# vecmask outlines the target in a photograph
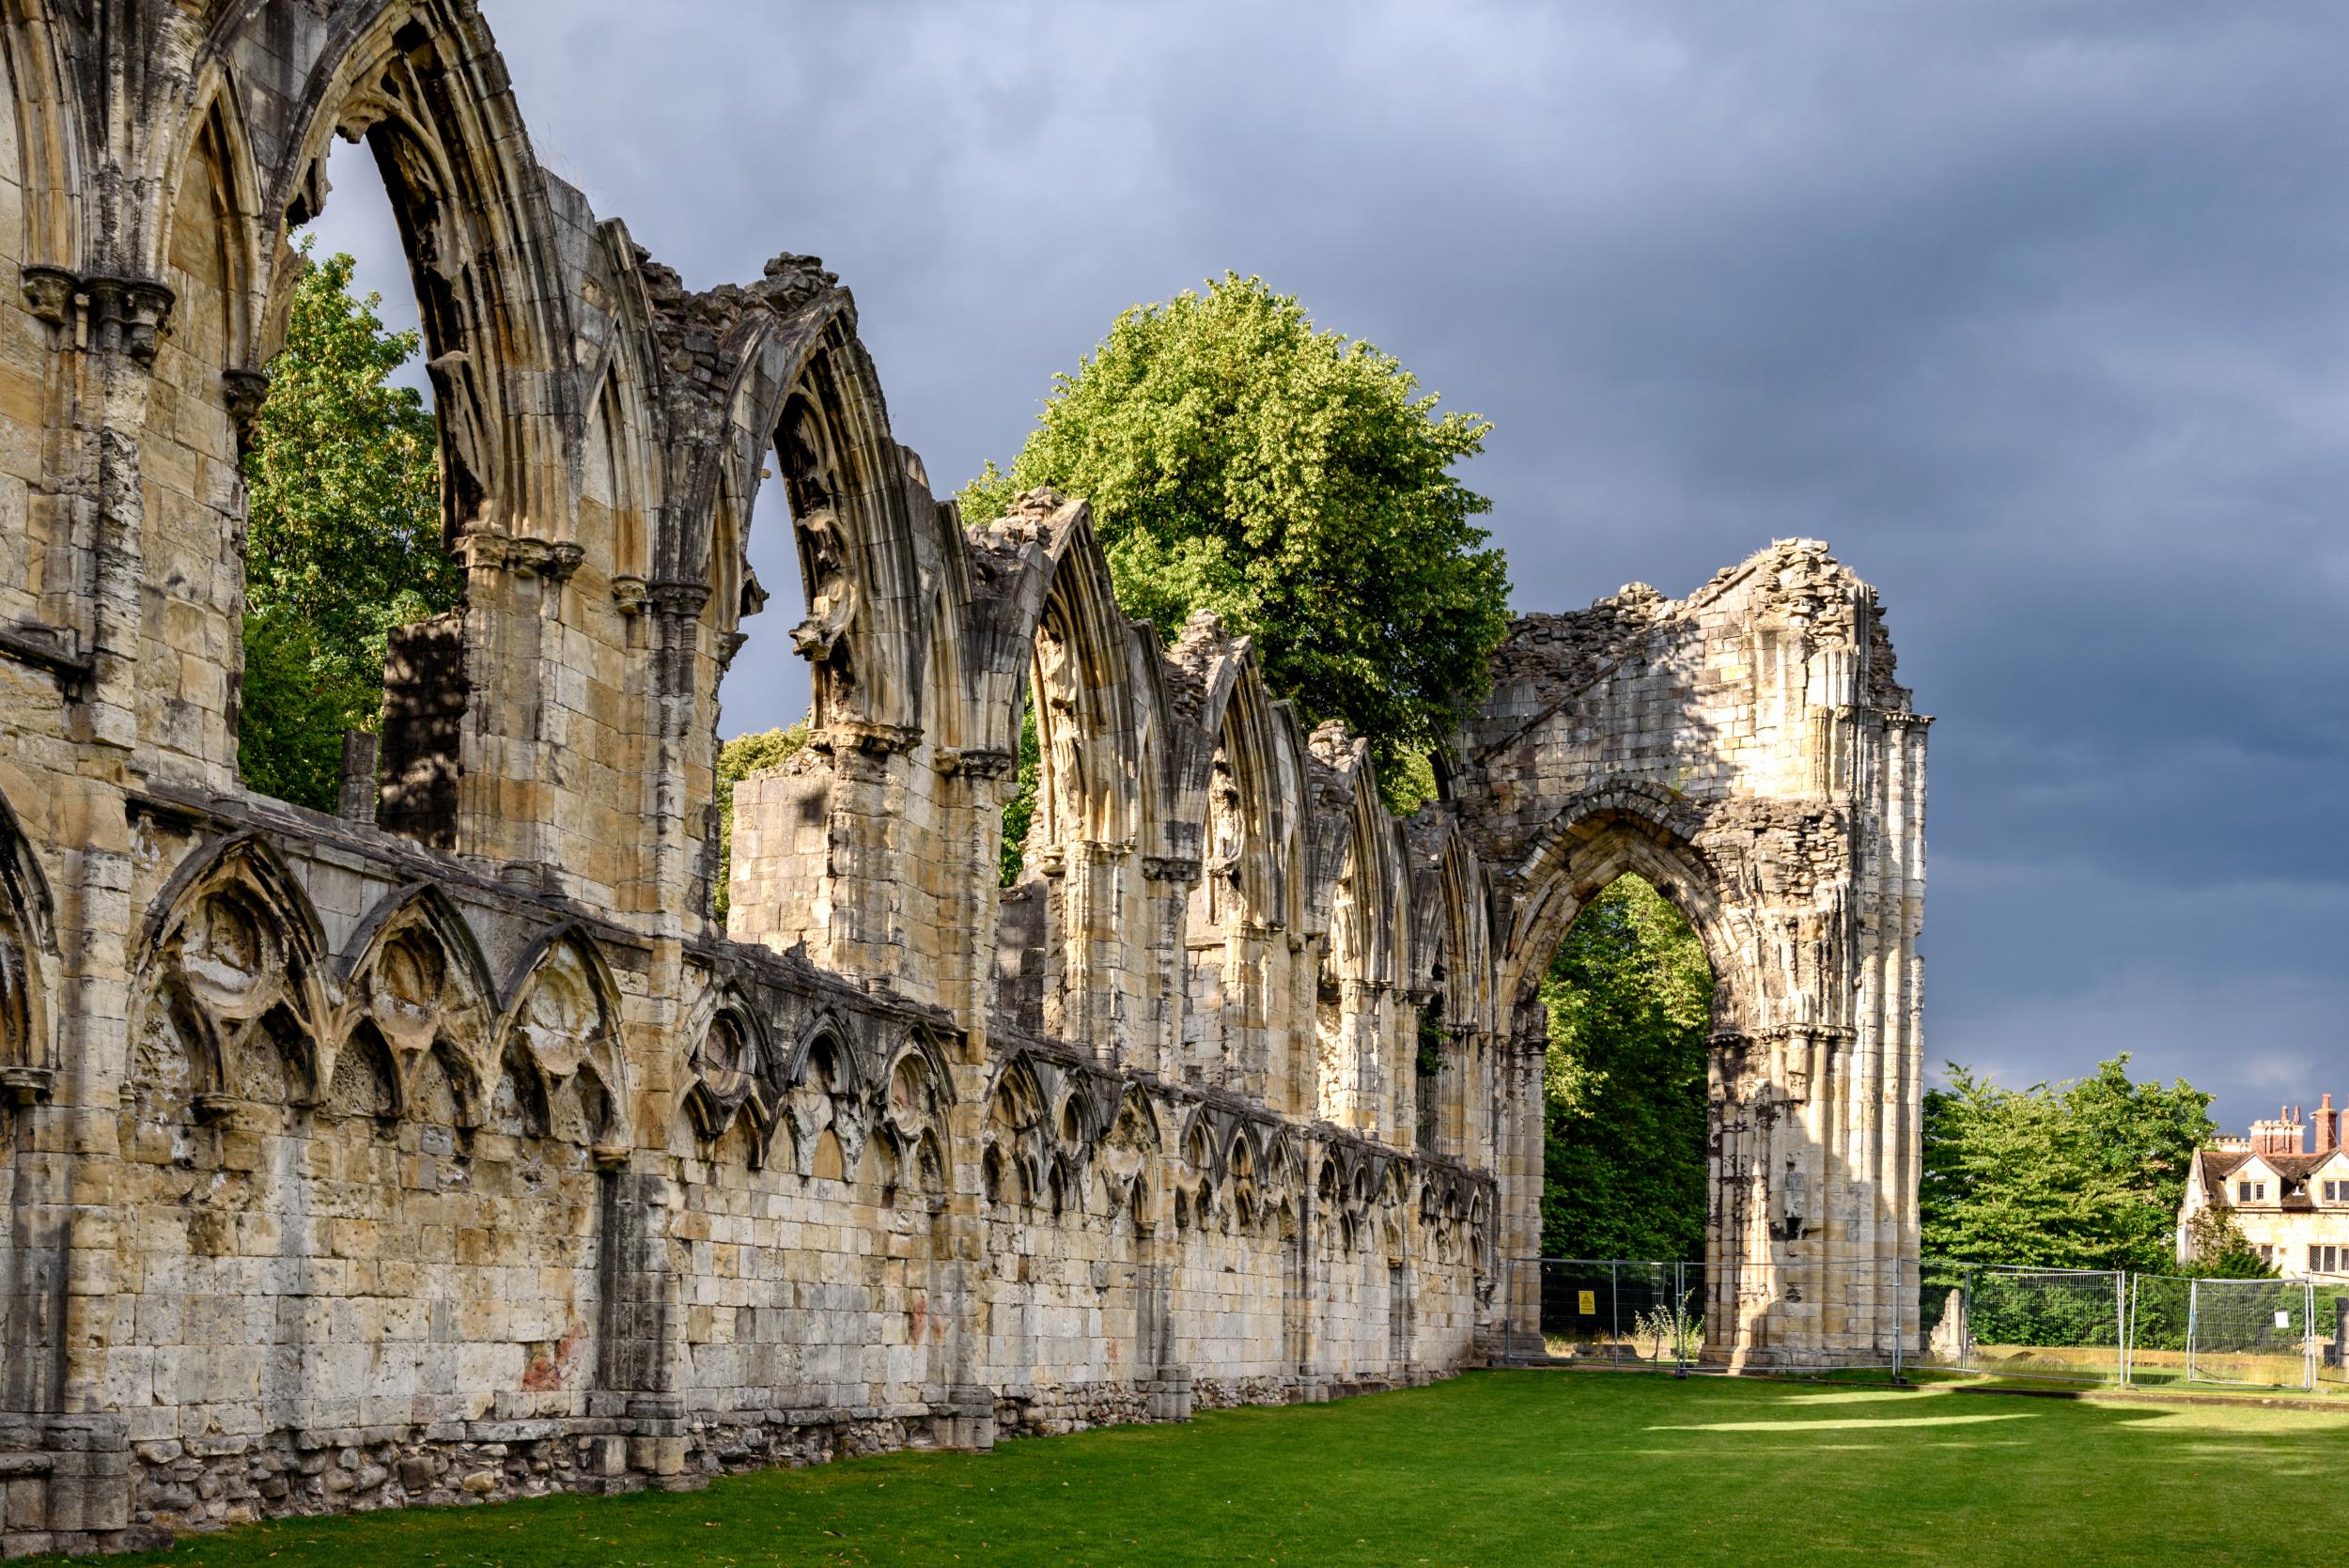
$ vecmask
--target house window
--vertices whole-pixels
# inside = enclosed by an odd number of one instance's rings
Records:
[[[2308,1248],[2308,1266],[2310,1273],[2332,1273],[2337,1271],[2342,1260],[2341,1254],[2344,1250],[2332,1245],[2310,1244]]]
[[[2252,1200],[2252,1184],[2248,1181],[2238,1182],[2237,1200],[2239,1203],[2248,1203]]]
[[[2322,1184],[2322,1200],[2326,1203],[2349,1201],[2349,1183],[2326,1181]]]

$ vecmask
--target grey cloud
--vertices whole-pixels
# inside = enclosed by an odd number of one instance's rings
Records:
[[[2349,937],[2349,841],[2337,817],[2349,754],[2349,102],[2338,90],[2349,19],[2302,6],[1692,4],[1004,7],[488,0],[541,155],[695,283],[748,277],[778,248],[820,252],[854,287],[898,428],[944,489],[1017,448],[1054,370],[1070,367],[1119,309],[1236,267],[1300,295],[1325,324],[1375,340],[1497,429],[1469,478],[1491,496],[1523,608],[1573,606],[1636,578],[1680,594],[1776,536],[1821,536],[1884,592],[1906,677],[1936,713],[1928,1046],[2021,1080],[2078,1073],[2116,1048],[2222,1091],[2220,1115],[2238,1124],[2278,1098],[2349,1093],[2342,939]],[[806,699],[787,642],[797,570],[780,516],[763,507],[753,558],[776,597],[726,691],[728,730],[788,721]]]

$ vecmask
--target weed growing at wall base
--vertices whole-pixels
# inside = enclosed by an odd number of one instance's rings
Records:
[[[1309,1564],[1789,1563],[1904,1557],[1991,1563],[2282,1560],[2329,1545],[2338,1529],[2312,1502],[2335,1472],[2349,1417],[2240,1406],[2158,1407],[1747,1380],[1673,1380],[1603,1373],[1532,1372],[1472,1374],[1427,1388],[1319,1405],[1217,1412],[1182,1426],[1135,1426],[1011,1442],[990,1454],[909,1453],[723,1481],[703,1491],[296,1520],[186,1541],[171,1558],[119,1560],[207,1568],[393,1563],[508,1567],[714,1564]]]

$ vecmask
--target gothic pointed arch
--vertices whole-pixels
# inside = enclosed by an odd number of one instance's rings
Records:
[[[1439,1007],[1435,1021],[1453,1030],[1490,1032],[1498,1027],[1501,1003],[1491,971],[1493,946],[1490,877],[1473,846],[1449,815],[1417,821],[1408,831],[1412,860],[1410,890],[1412,923],[1410,937],[1413,989],[1434,998]]]
[[[649,584],[655,578],[655,538],[665,498],[664,472],[653,436],[660,430],[661,368],[652,354],[647,305],[625,227],[614,219],[599,227],[599,237],[614,280],[614,321],[600,358],[583,380],[587,424],[581,455],[579,540],[589,570],[599,569],[623,613],[640,614],[648,604]]]
[[[79,269],[86,254],[83,204],[88,163],[88,131],[80,110],[85,99],[68,63],[67,43],[52,7],[41,0],[8,0],[0,7],[0,58],[4,58],[22,190],[21,233],[8,237],[19,260],[26,266],[57,270]]]
[[[1128,1213],[1137,1223],[1147,1225],[1156,1219],[1150,1202],[1158,1188],[1151,1178],[1164,1146],[1159,1118],[1148,1096],[1138,1086],[1128,1088],[1118,1098],[1094,1164],[1111,1213]]]
[[[809,613],[790,635],[812,668],[817,727],[852,740],[901,744],[922,731],[932,596],[924,591],[924,533],[941,526],[917,463],[893,438],[878,375],[857,334],[854,302],[816,258],[786,254],[771,260],[757,286],[667,301],[661,328],[728,380],[723,433],[707,461],[693,462],[673,498],[660,558],[664,576],[714,585],[722,498],[732,498],[738,548],[770,450],[790,505]],[[696,309],[723,318],[714,331],[692,320]],[[725,608],[723,630],[733,630],[733,610]]]
[[[802,1180],[817,1173],[817,1160],[827,1142],[842,1160],[844,1170],[853,1167],[869,1120],[864,1105],[870,1092],[848,1026],[830,1011],[822,1011],[811,1017],[802,1027],[785,1064],[780,1123],[790,1133],[794,1164]]]
[[[57,947],[54,906],[47,880],[37,855],[4,795],[0,795],[0,1100],[15,1094],[46,1097],[58,1065],[52,1016],[56,976]]]
[[[187,121],[168,143],[169,154],[156,193],[169,194],[170,206],[161,212],[158,275],[173,289],[174,335],[184,348],[191,321],[204,336],[195,357],[207,371],[233,380],[261,368],[255,355],[263,339],[267,312],[262,179],[244,120],[243,104],[227,72],[215,66],[193,85]],[[239,412],[243,389],[232,386],[227,404],[232,416]]]
[[[629,1140],[627,1060],[620,993],[607,958],[587,928],[573,921],[544,933],[517,962],[506,994],[508,1000],[490,1039],[490,1055],[469,1063],[477,1082],[491,1082],[508,1049],[519,1049],[536,1065],[552,1095],[576,1079],[589,1086],[604,1123],[599,1143],[625,1144]]]
[[[560,536],[568,524],[571,486],[562,433],[574,425],[576,380],[568,371],[570,290],[555,271],[564,249],[547,187],[507,85],[505,67],[479,10],[463,0],[428,0],[414,8],[358,8],[334,32],[291,111],[292,131],[260,194],[259,254],[271,257],[266,306],[259,312],[249,364],[263,364],[278,346],[286,299],[298,280],[283,236],[314,215],[327,198],[324,167],[331,137],[367,145],[381,171],[414,282],[441,431],[444,528],[452,541],[467,534]]]
[[[931,1194],[942,1192],[949,1142],[948,1111],[953,1103],[952,1077],[943,1052],[926,1031],[915,1030],[896,1048],[881,1076],[876,1119],[878,1131],[891,1158],[891,1188]]]
[[[1033,586],[1034,613],[1023,628],[1029,653],[1021,684],[1035,717],[1040,759],[1036,820],[1047,853],[1079,844],[1135,846],[1159,809],[1159,792],[1149,747],[1153,705],[1136,675],[1133,624],[1118,605],[1087,505],[1042,493],[1022,499],[1040,547]],[[1007,715],[1016,724],[1019,704]]]
[[[1286,929],[1299,911],[1292,905],[1303,854],[1298,809],[1302,800],[1301,742],[1291,706],[1271,699],[1253,658],[1243,658],[1227,682],[1220,682],[1201,709],[1201,726],[1217,738],[1209,767],[1204,851],[1204,907],[1197,911],[1205,924],[1221,925],[1241,921],[1269,929]]]
[[[338,1047],[362,1019],[370,1023],[404,1067],[443,1038],[486,1075],[492,1064],[491,1036],[501,1014],[491,972],[472,927],[445,893],[434,884],[419,881],[387,893],[363,920],[349,942],[333,1039]]]
[[[989,1200],[1029,1207],[1048,1199],[1047,1180],[1055,1151],[1049,1109],[1050,1103],[1034,1062],[1024,1052],[1003,1063],[986,1096],[981,1148],[983,1183]]]
[[[313,1104],[324,1087],[320,1043],[332,1018],[323,932],[307,896],[276,851],[257,833],[231,835],[184,861],[158,895],[133,966],[134,1028],[160,1036],[175,1033],[194,1060],[182,1066],[148,1063],[165,1079],[185,1072],[192,1095],[291,1105]]]
[[[762,1146],[772,1127],[785,1089],[786,1066],[760,1015],[739,987],[727,985],[713,988],[696,1007],[687,1028],[687,1037],[694,1042],[686,1064],[689,1082],[684,1104],[700,1140],[716,1142],[741,1118],[749,1119]]]
[[[1739,1034],[1752,1027],[1750,918],[1738,908],[1727,875],[1700,843],[1707,818],[1671,792],[1637,780],[1609,781],[1567,800],[1535,836],[1515,879],[1527,891],[1516,910],[1505,951],[1496,955],[1504,985],[1514,975],[1519,988],[1539,975],[1585,902],[1624,875],[1639,875],[1673,905],[1698,934],[1715,975],[1714,1033]]]

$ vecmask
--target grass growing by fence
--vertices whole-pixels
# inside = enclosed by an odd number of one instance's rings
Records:
[[[181,1544],[161,1568],[344,1568],[381,1563],[499,1568],[812,1564],[1540,1564],[1572,1562],[1804,1562],[1902,1557],[1978,1563],[2290,1560],[2337,1545],[2338,1523],[2311,1500],[2332,1495],[2349,1416],[2237,1407],[2149,1407],[1751,1381],[1527,1372],[1477,1374],[1416,1390],[1314,1406],[1213,1413],[1183,1427],[1132,1427],[1006,1444],[991,1455],[905,1454],[723,1481],[705,1491],[284,1522]]]

